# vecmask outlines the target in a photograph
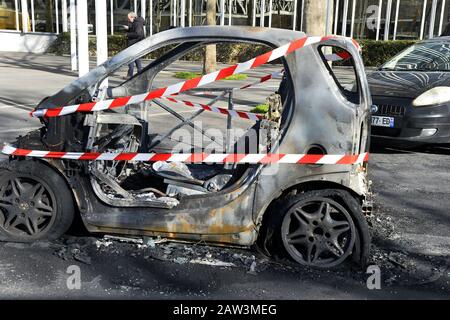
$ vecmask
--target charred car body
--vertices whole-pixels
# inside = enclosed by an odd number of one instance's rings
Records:
[[[231,245],[250,246],[257,244],[270,255],[286,254],[301,264],[319,267],[333,267],[347,260],[363,263],[367,256],[370,240],[363,209],[368,195],[367,164],[347,165],[315,165],[281,164],[275,168],[270,164],[197,164],[187,165],[117,161],[101,161],[35,160],[12,157],[0,165],[0,239],[11,241],[32,241],[40,239],[54,239],[66,231],[77,211],[90,232],[154,236]],[[359,52],[350,40],[338,38],[298,50],[281,59],[284,66],[285,75],[270,107],[279,110],[280,119],[263,120],[250,127],[258,132],[266,127],[276,131],[274,136],[258,137],[258,152],[318,154],[359,154],[368,150],[370,110],[371,100]],[[154,77],[166,67],[190,51],[208,44],[234,42],[264,45],[275,48],[306,35],[301,32],[274,29],[229,27],[194,27],[175,29],[157,34],[134,45],[40,103],[37,109],[50,109],[69,104],[103,100],[106,94],[113,97],[140,94],[152,90]],[[97,112],[86,114],[76,113],[56,118],[42,119],[44,127],[18,139],[15,145],[20,148],[38,150],[107,152],[113,150],[127,152],[158,152],[161,134],[156,138],[150,133],[151,126],[129,107],[118,111]],[[115,70],[152,51],[168,45],[172,47],[131,79],[102,93],[100,83]],[[356,77],[350,92],[339,84],[324,54],[331,47],[346,51],[351,55]],[[237,143],[226,150],[237,153],[249,153]],[[145,108],[154,103],[164,106],[161,102],[151,101],[135,107]]]

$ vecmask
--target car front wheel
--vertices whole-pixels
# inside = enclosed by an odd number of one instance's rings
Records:
[[[42,240],[53,240],[59,237],[68,230],[72,222],[74,214],[74,208],[72,196],[66,182],[57,172],[41,162],[29,160],[20,161],[2,162],[0,166],[0,240],[4,241],[27,242]]]

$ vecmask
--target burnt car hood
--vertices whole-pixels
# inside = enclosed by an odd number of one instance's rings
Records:
[[[368,80],[371,93],[372,96],[392,96],[404,98],[410,98],[414,99],[423,93],[436,86],[450,86],[450,72],[429,72],[407,71],[382,71],[378,70],[368,75]]]

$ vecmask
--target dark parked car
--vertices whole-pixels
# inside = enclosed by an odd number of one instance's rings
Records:
[[[373,101],[372,112],[372,136],[376,142],[380,140],[393,142],[405,145],[410,145],[430,143],[450,143],[450,37],[440,37],[418,43],[408,48],[390,60],[377,70],[368,76]]]
[[[162,142],[170,143],[171,131],[181,127],[171,119],[157,126],[157,118],[146,118],[141,111],[160,107],[193,126],[192,120],[202,112],[197,112],[186,120],[159,100],[130,103],[126,108],[69,114],[59,117],[42,118],[42,128],[18,139],[14,148],[40,150],[34,154],[59,154],[63,151],[101,153],[107,156],[114,152],[126,152],[127,158],[106,157],[99,160],[36,159],[13,153],[8,160],[0,162],[0,240],[27,242],[56,239],[68,229],[75,214],[79,214],[90,232],[123,234],[130,236],[154,236],[248,247],[257,243],[268,255],[286,256],[303,265],[328,268],[350,260],[363,264],[368,254],[370,239],[364,209],[368,194],[367,162],[362,161],[338,164],[281,164],[277,166],[265,163],[196,163],[166,162],[163,157],[158,162],[130,161],[129,155],[133,153],[163,153]],[[349,39],[334,38],[297,50],[281,59],[285,72],[276,93],[270,95],[269,106],[276,118],[269,117],[256,122],[246,119],[247,128],[259,138],[254,153],[309,154],[318,158],[345,154],[364,155],[368,149],[370,109],[371,101],[363,65],[358,50]],[[189,52],[199,50],[210,44],[226,45],[230,43],[266,45],[269,50],[305,37],[305,33],[275,29],[230,27],[194,27],[173,29],[156,34],[133,45],[39,104],[37,110],[56,110],[59,106],[107,101],[108,97],[114,98],[129,95],[147,96],[153,87],[156,76]],[[351,91],[340,85],[325,57],[325,51],[335,48],[345,51],[352,57],[356,84]],[[106,90],[100,86],[104,79],[131,62],[162,47],[166,50],[131,79]],[[237,154],[249,153],[245,141],[253,137],[244,135],[233,144],[226,140],[225,147]],[[223,116],[223,124],[232,124],[231,119]],[[196,152],[197,145],[189,145],[189,152]]]

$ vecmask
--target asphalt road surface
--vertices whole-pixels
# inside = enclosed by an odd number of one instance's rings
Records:
[[[377,147],[371,152],[370,171],[375,199],[375,212],[368,218],[374,236],[370,262],[381,269],[381,290],[368,290],[366,282],[369,275],[363,270],[340,269],[331,271],[319,271],[269,260],[253,249],[220,248],[198,244],[158,242],[154,243],[146,239],[141,243],[104,239],[102,235],[90,235],[77,225],[63,238],[53,243],[44,242],[32,244],[0,243],[0,298],[80,298],[219,299],[343,299],[450,298],[450,213],[448,209],[450,189],[450,148],[435,147],[409,151]],[[17,136],[39,126],[39,121],[28,117],[28,113],[37,102],[71,82],[77,76],[70,70],[68,57],[0,53],[0,141],[11,141]],[[264,101],[263,97],[276,89],[277,81],[272,81],[245,95],[236,97],[238,106],[244,110]],[[174,71],[199,68],[199,65],[174,65],[159,82],[178,82],[172,75]],[[250,74],[250,80],[278,69],[277,65]],[[81,278],[80,288],[70,284],[74,270],[79,270]],[[111,81],[120,81],[126,70],[122,70]],[[153,119],[158,117],[162,110],[154,110]],[[180,110],[189,114],[192,110]]]

